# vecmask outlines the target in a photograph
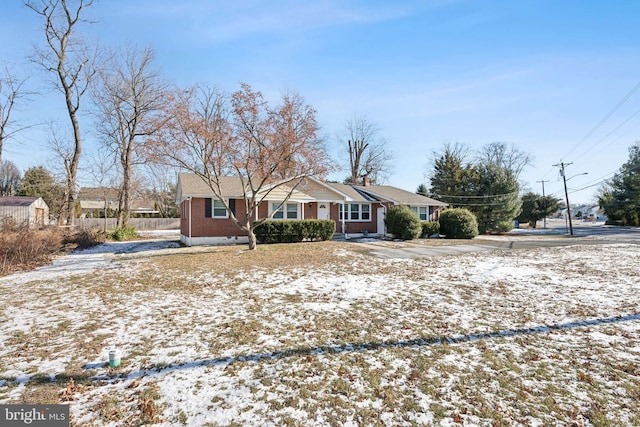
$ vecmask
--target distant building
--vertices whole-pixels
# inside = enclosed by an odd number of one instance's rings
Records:
[[[80,204],[82,211],[82,217],[105,217],[105,209],[112,213],[117,211],[118,207],[119,190],[116,188],[102,188],[82,187],[78,193],[77,200]],[[144,197],[133,197],[131,201],[130,210],[131,214],[156,214],[160,212],[155,207],[155,203],[152,198]]]
[[[42,198],[38,197],[13,196],[11,197],[0,197],[0,221],[4,222],[12,222],[19,226],[26,226],[31,228],[43,227],[49,225],[49,208]]]

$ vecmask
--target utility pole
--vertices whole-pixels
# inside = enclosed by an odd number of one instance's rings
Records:
[[[566,201],[567,207],[567,213],[569,224],[570,232],[570,236],[573,236],[573,231],[571,215],[569,200],[568,196],[566,180],[565,167],[570,165],[573,163],[564,164],[566,163],[561,162],[561,163],[553,165],[554,166],[558,166],[561,168],[560,172],[563,178],[565,194]]]
[[[535,181],[541,183],[542,183],[542,190],[543,200],[545,197],[545,185],[544,187],[545,182],[551,182],[549,181],[542,180],[540,181]],[[547,223],[546,215],[545,214],[544,220],[544,224],[543,228],[546,229]],[[545,207],[545,212],[546,210],[546,205]]]

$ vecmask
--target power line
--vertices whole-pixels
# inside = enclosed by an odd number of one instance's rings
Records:
[[[622,122],[615,128],[610,132],[599,140],[597,141],[586,150],[585,150],[579,155],[575,158],[573,160],[575,161],[587,153],[614,133],[623,126],[640,113],[640,110],[638,110],[635,112],[630,116]]]
[[[433,197],[442,198],[452,198],[475,199],[481,199],[494,198],[514,195],[519,193],[519,191],[514,191],[514,192],[492,195],[450,195],[436,194],[432,194]]]
[[[569,150],[563,158],[567,158],[571,154],[585,141],[590,137],[614,114],[640,89],[640,81],[614,106],[607,114],[585,135]],[[543,176],[543,178],[548,176],[548,175],[554,168],[550,168]],[[587,151],[591,150],[595,146],[602,141],[599,141],[591,147]],[[632,118],[628,118],[623,124],[629,120]],[[635,114],[631,117],[635,116]]]
[[[574,151],[585,141],[590,137],[616,112],[640,89],[640,82],[635,86],[613,107],[578,143],[576,143],[571,150],[563,157],[566,158]]]

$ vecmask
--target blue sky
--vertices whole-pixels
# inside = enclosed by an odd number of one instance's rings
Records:
[[[167,79],[184,86],[207,82],[232,91],[245,81],[274,101],[283,90],[297,90],[317,109],[319,121],[336,158],[340,153],[335,139],[349,117],[364,116],[378,125],[396,159],[389,183],[413,191],[429,172],[430,154],[448,142],[462,142],[475,149],[493,141],[505,141],[533,154],[536,162],[521,175],[526,187],[541,193],[540,180],[547,180],[546,193],[564,196],[557,168],[551,166],[561,161],[574,163],[567,168],[567,177],[587,171],[588,176],[577,176],[569,182],[570,189],[590,188],[570,193],[571,202],[591,202],[601,180],[610,176],[628,159],[628,148],[640,135],[640,94],[635,93],[592,134],[591,130],[640,82],[640,28],[637,24],[640,1],[461,0],[407,1],[307,1],[103,0],[90,9],[90,17],[98,22],[84,28],[87,39],[114,48],[130,43],[155,48],[158,66]],[[17,110],[15,118],[24,125],[54,120],[67,127],[62,99],[46,85],[47,77],[27,61],[34,44],[43,41],[38,17],[16,0],[0,3],[0,63],[14,64],[16,72],[29,77],[28,88],[41,92]],[[50,165],[53,157],[46,147],[48,127],[39,126],[20,133],[7,143],[2,157],[16,163],[22,170],[39,164]],[[83,115],[87,154],[100,143],[92,134],[93,118]]]

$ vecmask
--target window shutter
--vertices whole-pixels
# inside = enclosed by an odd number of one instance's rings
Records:
[[[235,209],[235,205],[236,199],[230,199],[229,202],[228,201],[230,211],[235,215],[236,213]]]
[[[212,199],[210,198],[205,198],[205,218],[212,218]]]

